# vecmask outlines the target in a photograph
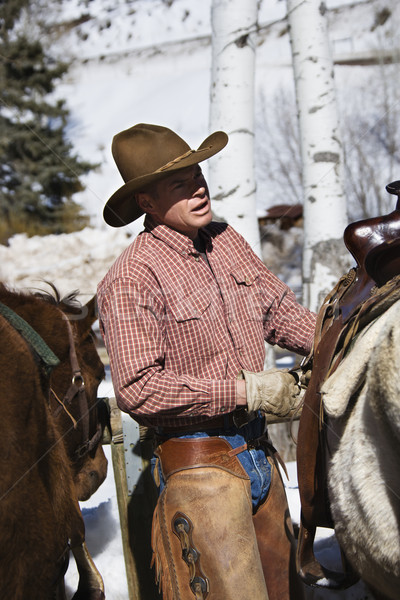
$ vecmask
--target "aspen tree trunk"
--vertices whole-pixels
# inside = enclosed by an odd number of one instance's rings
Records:
[[[303,303],[313,310],[318,310],[324,297],[332,288],[340,276],[349,268],[349,256],[343,241],[343,232],[348,222],[342,174],[343,162],[335,95],[333,65],[329,44],[324,4],[317,0],[287,0],[288,17],[299,120],[303,169],[304,215],[303,282]]]
[[[213,0],[211,17],[212,25],[212,74],[210,108],[210,131],[223,130],[229,135],[229,143],[223,151],[214,157],[209,166],[209,175],[210,191],[213,201],[213,210],[217,218],[227,222],[242,234],[257,254],[261,256],[260,237],[256,209],[256,187],[254,169],[254,93],[255,43],[258,9],[257,0]]]

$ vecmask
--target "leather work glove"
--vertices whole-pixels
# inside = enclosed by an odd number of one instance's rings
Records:
[[[297,374],[287,370],[274,368],[262,372],[256,373],[242,370],[246,385],[246,392],[248,411],[254,411],[261,410],[262,412],[271,414],[281,417],[287,416],[296,407],[300,400],[299,396],[301,389],[298,383],[299,379]]]

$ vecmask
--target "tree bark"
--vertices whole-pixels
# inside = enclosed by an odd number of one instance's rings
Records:
[[[343,160],[335,93],[333,63],[330,50],[324,4],[317,0],[287,0],[288,17],[299,122],[303,171],[304,216],[303,281],[303,303],[313,310],[318,310],[324,297],[349,266],[349,258],[343,242],[343,233],[348,221],[342,174]]]
[[[217,218],[227,222],[243,235],[257,254],[261,257],[260,238],[256,209],[256,187],[254,169],[254,74],[258,7],[257,0],[212,0],[212,76],[210,106],[210,130],[224,130],[230,136],[228,146],[210,162],[209,180],[214,212]]]

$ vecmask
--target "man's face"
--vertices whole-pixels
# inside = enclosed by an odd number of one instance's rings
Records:
[[[140,203],[144,202],[143,209],[150,214],[157,223],[161,223],[193,239],[197,236],[199,228],[203,227],[211,222],[212,218],[208,187],[199,164],[177,171],[164,179],[157,184],[153,193],[140,193],[138,199]]]

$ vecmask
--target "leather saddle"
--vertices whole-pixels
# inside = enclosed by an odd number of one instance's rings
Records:
[[[340,279],[335,287],[325,299],[318,314],[313,350],[301,366],[305,372],[312,367],[312,373],[304,398],[304,404],[300,420],[297,447],[297,462],[299,489],[301,504],[301,519],[296,559],[299,576],[307,585],[336,589],[344,589],[354,584],[359,578],[352,570],[342,552],[343,572],[334,572],[321,565],[314,555],[314,540],[317,527],[334,527],[330,511],[327,489],[327,466],[328,454],[326,422],[320,390],[327,377],[334,372],[345,355],[353,338],[363,327],[387,308],[400,297],[400,181],[395,181],[386,186],[386,190],[398,197],[395,210],[388,214],[351,223],[344,231],[344,243],[356,262],[356,266]]]

